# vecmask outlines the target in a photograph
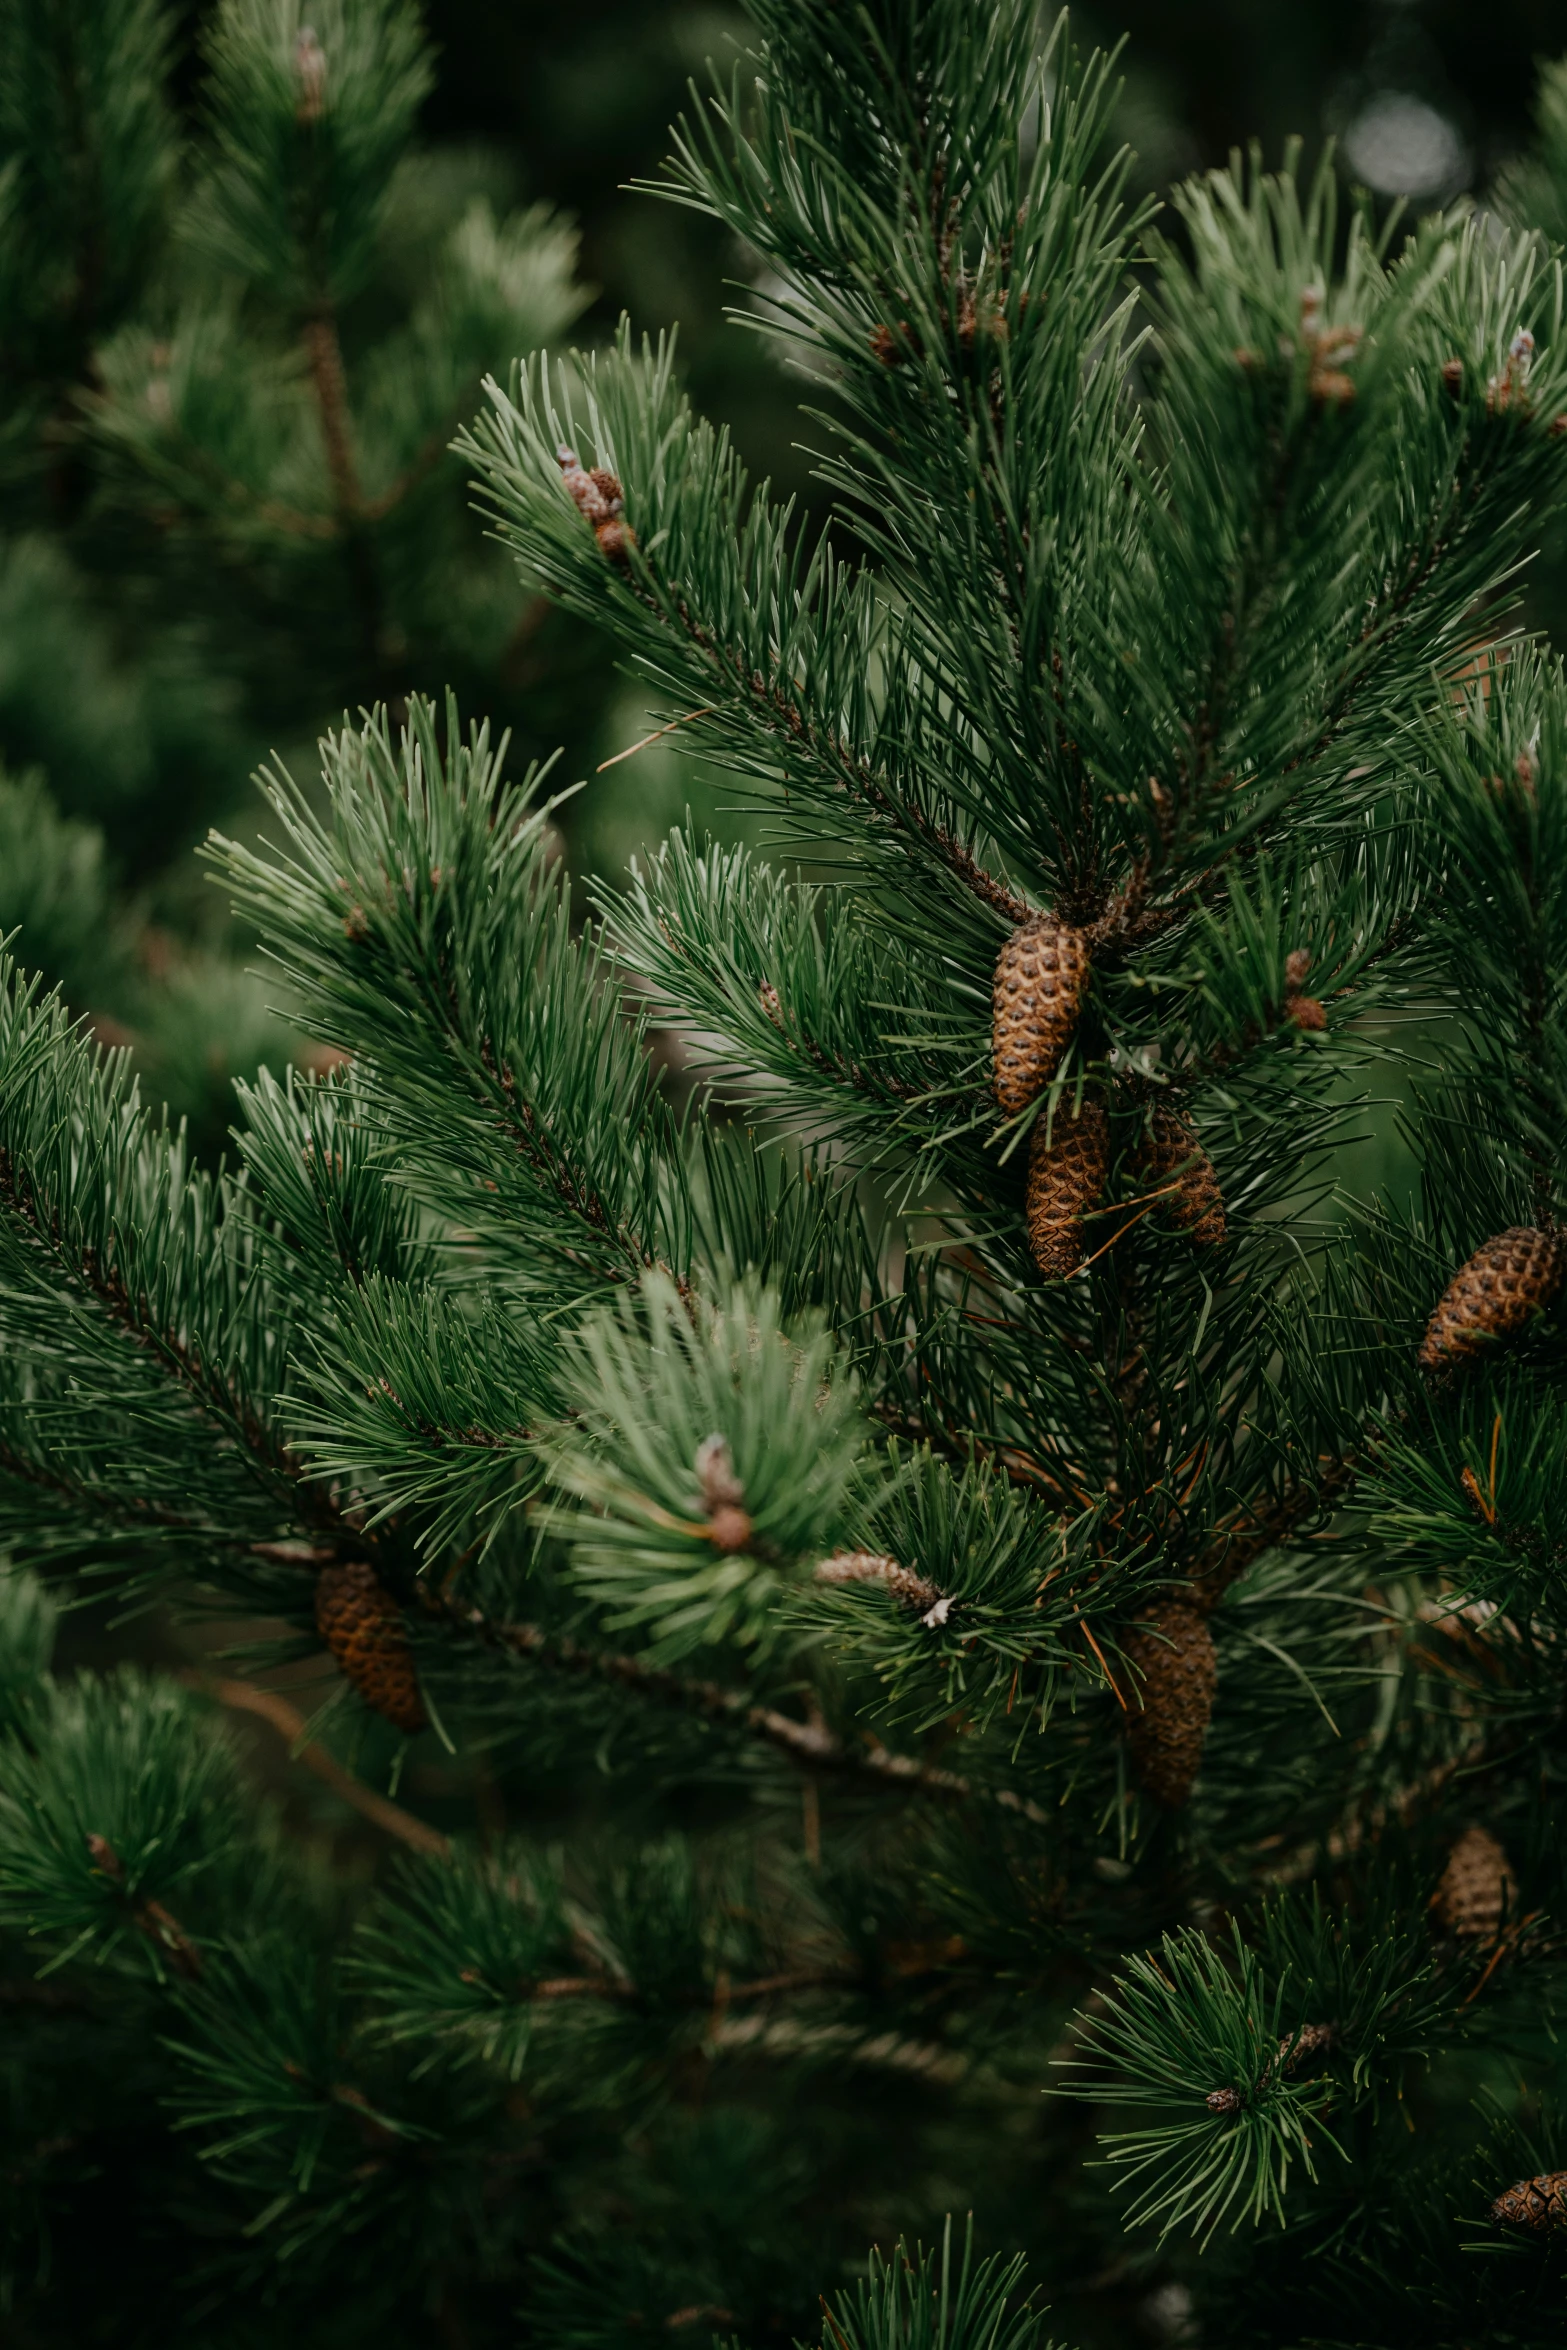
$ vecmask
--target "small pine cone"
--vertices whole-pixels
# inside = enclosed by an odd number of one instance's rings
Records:
[[[1031,1139],[1026,1195],[1026,1216],[1031,1250],[1040,1269],[1049,1279],[1065,1279],[1077,1270],[1084,1256],[1083,1217],[1102,1197],[1108,1169],[1109,1153],[1108,1121],[1102,1105],[1090,1099],[1083,1102],[1075,1118],[1069,1117],[1063,1102],[1047,1137],[1047,1121],[1039,1119]]]
[[[1021,924],[1004,943],[996,964],[993,985],[993,1049],[995,1097],[1005,1114],[1016,1115],[1034,1099],[1054,1073],[1074,1031],[1089,975],[1089,951],[1083,935],[1045,912]]]
[[[1215,1692],[1218,1662],[1207,1621],[1191,1606],[1179,1600],[1162,1604],[1149,1619],[1149,1629],[1132,1633],[1122,1646],[1139,1679],[1134,1701],[1141,1707],[1127,1718],[1127,1738],[1138,1776],[1148,1793],[1170,1810],[1184,1805],[1201,1762]]]
[[[1166,1216],[1201,1246],[1216,1246],[1226,1238],[1225,1207],[1215,1171],[1193,1128],[1173,1110],[1163,1107],[1155,1109],[1144,1155],[1144,1167],[1155,1182],[1172,1185],[1163,1204]]]
[[[1555,1299],[1567,1268],[1567,1249],[1560,1234],[1529,1227],[1512,1227],[1484,1243],[1450,1281],[1429,1321],[1418,1358],[1423,1369],[1434,1370],[1475,1355],[1489,1342],[1513,1336]]]
[[[1515,2184],[1498,2197],[1491,2207],[1490,2216],[1496,2222],[1543,2232],[1567,2225],[1567,2171],[1554,2171]]]
[[[1484,1827],[1471,1824],[1455,1842],[1433,1898],[1433,1908],[1442,1929],[1460,1940],[1490,1943],[1497,1938],[1505,1914],[1517,1908],[1518,1882],[1503,1847]]]
[[[366,1563],[352,1562],[325,1567],[316,1583],[315,1606],[317,1630],[344,1674],[369,1706],[409,1735],[425,1727],[427,1719],[419,1691],[411,1649],[397,1605]]]

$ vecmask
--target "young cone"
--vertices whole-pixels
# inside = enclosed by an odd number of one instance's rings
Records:
[[[1433,1911],[1444,1930],[1460,1940],[1490,1942],[1498,1935],[1505,1913],[1516,1906],[1518,1882],[1501,1843],[1483,1827],[1472,1823],[1455,1842],[1433,1899]]]
[[[315,1611],[318,1631],[343,1672],[370,1707],[409,1735],[425,1727],[427,1721],[401,1613],[370,1567],[357,1561],[323,1569],[316,1586]]]
[[[1152,1184],[1169,1186],[1162,1208],[1167,1219],[1201,1246],[1218,1246],[1226,1237],[1226,1212],[1215,1169],[1191,1125],[1174,1110],[1162,1106],[1154,1111],[1142,1165]]]
[[[1560,1234],[1531,1227],[1512,1227],[1485,1242],[1452,1278],[1430,1318],[1420,1352],[1421,1367],[1430,1370],[1446,1367],[1478,1353],[1486,1344],[1513,1336],[1555,1299],[1567,1268],[1567,1254]]]
[[[993,1048],[995,1097],[1005,1114],[1016,1115],[1034,1099],[1053,1074],[1074,1032],[1089,973],[1089,954],[1084,936],[1049,913],[1040,913],[1018,927],[1003,945],[996,964],[993,985]]]
[[[1543,2231],[1567,2225],[1567,2171],[1553,2171],[1515,2184],[1503,2192],[1491,2206],[1491,2219],[1505,2224]]]
[[[1060,1114],[1049,1128],[1043,1117],[1035,1127],[1031,1141],[1026,1197],[1026,1213],[1031,1250],[1040,1269],[1049,1279],[1065,1279],[1078,1269],[1084,1254],[1083,1217],[1102,1197],[1109,1159],[1108,1121],[1101,1104],[1088,1099],[1073,1119]]]
[[[1145,1629],[1132,1633],[1123,1644],[1124,1653],[1135,1672],[1138,1709],[1128,1716],[1127,1739],[1139,1779],[1149,1795],[1169,1809],[1184,1805],[1200,1765],[1218,1679],[1216,1653],[1206,1619],[1185,1601],[1173,1600],[1154,1610]]]

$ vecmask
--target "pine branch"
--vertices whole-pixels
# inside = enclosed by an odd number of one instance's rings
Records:
[[[979,1785],[873,1742],[861,1748],[845,1744],[819,1721],[803,1720],[754,1702],[745,1691],[675,1673],[632,1656],[587,1647],[566,1635],[523,1622],[497,1622],[458,1595],[439,1601],[448,1618],[485,1642],[558,1674],[598,1679],[660,1705],[693,1713],[717,1725],[733,1727],[775,1749],[803,1770],[860,1779],[865,1785],[898,1786],[945,1801],[989,1803],[1043,1825],[1049,1815],[1010,1788]]]
[[[277,1693],[259,1689],[249,1682],[230,1679],[212,1680],[202,1673],[185,1674],[187,1683],[231,1710],[249,1713],[267,1722],[289,1745],[290,1759],[302,1763],[346,1803],[390,1836],[425,1856],[444,1859],[451,1851],[450,1840],[413,1814],[364,1785],[317,1741],[304,1738],[305,1717]],[[311,1554],[314,1563],[332,1559],[331,1551]]]

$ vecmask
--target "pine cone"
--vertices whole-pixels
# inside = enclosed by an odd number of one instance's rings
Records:
[[[1162,1204],[1166,1217],[1201,1246],[1219,1245],[1226,1237],[1226,1213],[1214,1166],[1189,1123],[1171,1108],[1155,1108],[1143,1157],[1143,1169],[1155,1183],[1171,1185]]]
[[[1101,1104],[1090,1099],[1083,1102],[1075,1118],[1069,1117],[1062,1103],[1047,1140],[1047,1120],[1040,1118],[1031,1138],[1026,1196],[1026,1211],[1030,1245],[1039,1268],[1049,1279],[1064,1279],[1077,1270],[1084,1255],[1083,1216],[1103,1195],[1109,1156],[1108,1120]]]
[[[1516,2183],[1497,2198],[1491,2207],[1490,2218],[1500,2223],[1529,2228],[1541,2232],[1567,2224],[1567,2171],[1554,2171]]]
[[[316,1583],[315,1606],[317,1630],[343,1672],[369,1706],[408,1734],[424,1728],[427,1719],[420,1695],[411,1649],[398,1607],[366,1563],[352,1562],[325,1567]]]
[[[1450,1281],[1430,1319],[1419,1354],[1420,1365],[1429,1371],[1475,1356],[1487,1343],[1516,1335],[1536,1313],[1553,1303],[1567,1271],[1567,1253],[1560,1234],[1529,1227],[1512,1227],[1484,1243]]]
[[[1041,913],[1020,925],[1004,943],[996,964],[993,985],[993,1049],[995,1097],[1005,1114],[1015,1115],[1036,1097],[1056,1069],[1074,1031],[1089,975],[1089,953],[1083,934],[1059,922],[1053,914]]]
[[[1200,1765],[1218,1677],[1216,1653],[1207,1622],[1190,1604],[1176,1600],[1164,1603],[1148,1618],[1148,1629],[1132,1633],[1123,1644],[1124,1654],[1138,1675],[1134,1702],[1141,1707],[1127,1718],[1127,1739],[1138,1775],[1148,1793],[1171,1810],[1184,1805]]]
[[[1433,1909],[1443,1929],[1460,1940],[1490,1942],[1498,1936],[1505,1913],[1516,1909],[1518,1892],[1517,1879],[1501,1844],[1483,1827],[1471,1824],[1455,1842],[1433,1898]]]

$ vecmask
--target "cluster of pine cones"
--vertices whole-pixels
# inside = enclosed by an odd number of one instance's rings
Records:
[[[1122,1646],[1134,1680],[1134,1702],[1127,1712],[1127,1742],[1140,1782],[1157,1803],[1175,1810],[1185,1803],[1201,1760],[1218,1677],[1216,1652],[1204,1611],[1188,1598],[1161,1601]],[[1042,912],[1019,925],[1001,948],[993,980],[994,1096],[1005,1115],[1016,1116],[1037,1099],[1057,1070],[1075,1031],[1090,977],[1090,943],[1084,932]],[[1087,1252],[1086,1220],[1103,1198],[1110,1165],[1110,1124],[1102,1099],[1088,1092],[1071,1108],[1064,1102],[1034,1125],[1029,1155],[1025,1211],[1031,1252],[1045,1277],[1063,1281],[1079,1269]],[[1215,1170],[1190,1124],[1172,1107],[1157,1106],[1150,1116],[1137,1160],[1138,1175],[1170,1224],[1206,1248],[1226,1238],[1225,1209]]]
[[[1074,1033],[1089,980],[1091,960],[1087,935],[1049,913],[1038,913],[1017,927],[1001,948],[993,981],[994,1094],[1002,1111],[1012,1117],[1029,1107],[1053,1077]],[[1068,1278],[1085,1260],[1085,1220],[1103,1198],[1110,1160],[1110,1125],[1101,1099],[1086,1093],[1070,1111],[1065,1103],[1034,1126],[1029,1153],[1026,1210],[1031,1251],[1042,1272],[1053,1281]],[[1225,1210],[1214,1168],[1190,1124],[1173,1109],[1160,1106],[1153,1113],[1139,1154],[1138,1171],[1170,1223],[1204,1247],[1225,1239]]]

